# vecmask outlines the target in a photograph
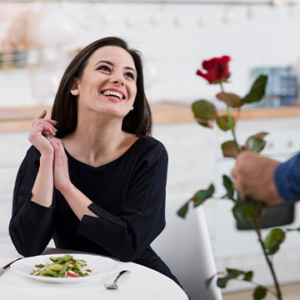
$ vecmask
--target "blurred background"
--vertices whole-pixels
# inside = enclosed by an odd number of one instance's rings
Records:
[[[125,39],[131,47],[141,51],[144,65],[146,92],[154,117],[153,136],[163,142],[169,154],[167,194],[195,193],[198,189],[206,189],[212,181],[219,196],[224,194],[221,176],[229,173],[235,162],[231,159],[225,159],[220,150],[220,143],[231,138],[230,134],[222,132],[217,128],[210,130],[196,124],[189,106],[194,100],[203,99],[212,101],[220,111],[225,107],[213,96],[220,91],[219,86],[210,85],[196,74],[203,60],[228,55],[232,58],[230,65],[231,76],[224,90],[243,96],[247,93],[255,77],[260,74],[267,74],[269,78],[264,100],[258,103],[244,106],[237,129],[237,139],[242,144],[251,135],[262,131],[271,132],[266,138],[267,144],[262,154],[283,161],[300,151],[300,112],[299,89],[300,67],[300,5],[297,0],[220,0],[216,1],[188,0],[126,0],[121,1],[79,0],[36,0],[10,1],[0,0],[0,243],[11,243],[8,232],[14,184],[18,169],[30,145],[28,138],[32,120],[46,107],[49,114],[62,75],[71,59],[86,45],[98,39],[108,36],[117,36]],[[203,207],[212,249],[218,272],[228,267],[255,271],[255,281],[265,285],[272,285],[272,280],[253,230],[239,228],[231,213],[232,204],[224,201],[209,200]],[[281,284],[294,284],[295,295],[285,300],[300,300],[300,239],[296,232],[291,234],[274,260]],[[183,253],[174,265],[166,260],[180,280],[193,299],[197,299],[199,284],[196,277],[180,276],[180,271],[184,269],[177,262],[186,266],[190,262],[195,272],[201,270],[194,257],[186,257]],[[231,282],[224,291],[224,300],[251,299],[251,294],[228,294],[251,288],[248,283]],[[300,227],[300,207],[298,203],[287,210],[285,227]],[[269,215],[271,220],[279,220],[283,213],[281,209]],[[268,225],[262,232],[264,237],[268,232]],[[269,227],[277,226],[274,222]]]
[[[202,61],[216,56],[229,55],[233,58],[230,67],[232,72],[231,83],[226,89],[244,96],[256,74],[265,73],[270,76],[266,100],[259,105],[266,106],[294,105],[298,96],[298,90],[300,66],[300,42],[296,28],[300,27],[300,13],[296,1],[285,0],[229,1],[203,1],[199,0],[187,1],[180,0],[148,1],[143,0],[135,1],[87,1],[69,0],[35,1],[31,0],[15,1],[0,0],[0,106],[5,106],[51,104],[63,71],[70,60],[80,49],[96,39],[113,35],[126,39],[131,47],[139,49],[143,55],[145,67],[146,91],[149,101],[169,101],[189,104],[200,96],[209,100],[214,100],[213,96],[219,87],[211,87],[194,74]]]

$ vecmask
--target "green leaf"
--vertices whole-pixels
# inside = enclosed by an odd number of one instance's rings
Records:
[[[268,135],[268,133],[266,132],[260,132],[260,133],[250,136],[247,140],[245,146],[242,147],[242,150],[249,150],[254,152],[259,153],[263,150],[266,144],[267,143],[263,140],[266,135]]]
[[[280,245],[285,239],[285,234],[283,230],[279,228],[273,228],[268,234],[264,242],[264,244],[268,254],[271,255],[275,254],[279,249]]]
[[[213,279],[216,275],[217,274],[214,275],[206,280],[205,282],[205,286],[207,290],[210,286]]]
[[[246,143],[251,139],[253,138],[258,139],[262,139],[270,133],[265,132],[261,132],[259,133],[258,133],[249,137],[246,142]]]
[[[205,200],[212,197],[212,196],[215,191],[215,189],[213,184],[212,184],[205,190],[201,190],[196,193],[190,200],[194,202],[194,207],[196,207],[204,203]]]
[[[253,277],[253,271],[250,271],[246,272],[246,273],[243,280],[247,281],[251,281]]]
[[[223,176],[223,185],[225,188],[227,192],[228,193],[221,198],[226,198],[233,199],[234,192],[233,185],[231,180],[228,176],[224,175]]]
[[[204,127],[211,128],[212,130],[213,126],[213,120],[208,120],[202,119],[195,117],[196,120],[198,124],[202,125]]]
[[[231,278],[237,278],[238,276],[246,274],[245,272],[237,269],[226,268],[226,270],[228,274]]]
[[[224,131],[226,131],[230,129],[231,129],[230,126],[229,120],[227,115],[223,115],[225,116],[219,116],[216,118],[216,122],[220,129]],[[235,124],[235,120],[234,119],[230,114],[229,118],[231,119],[231,123],[234,124]]]
[[[267,83],[268,77],[269,76],[264,75],[260,75],[255,81],[252,86],[249,93],[242,99],[242,104],[249,103],[257,102],[261,100],[263,97],[265,93],[265,88]]]
[[[260,153],[264,148],[266,144],[266,142],[264,140],[260,139],[251,139],[249,142],[248,150],[252,151],[256,153]]]
[[[226,277],[218,278],[217,281],[217,286],[221,288],[225,288],[227,284],[227,283],[231,278],[227,276]]]
[[[256,216],[256,208],[254,203],[253,202],[245,201],[237,201],[232,209],[232,211],[236,220],[241,222],[244,223],[248,221],[253,220]]]
[[[259,286],[254,290],[253,297],[256,300],[260,300],[264,298],[265,298],[265,297],[267,294],[267,289],[261,286]]]
[[[228,142],[224,142],[221,146],[224,158],[225,157],[231,157],[235,158],[236,157],[238,153],[235,141],[226,141]]]
[[[217,111],[214,105],[211,103],[205,100],[198,100],[192,104],[192,110],[197,121],[201,126],[212,128],[212,121],[215,120],[215,119],[217,115]]]
[[[241,98],[237,95],[230,93],[221,92],[215,96],[220,100],[224,102],[229,106],[233,108],[240,107],[242,105]]]
[[[188,206],[190,201],[186,202],[177,212],[177,215],[183,218],[185,218],[186,215],[188,210]]]
[[[232,279],[235,279],[241,276],[245,276],[241,279],[248,281],[252,279],[252,276],[253,272],[251,271],[247,272],[236,269],[231,269],[227,268],[226,271],[227,271],[227,275],[223,277],[219,277],[217,281],[217,285],[221,288],[225,288],[227,284],[228,281]]]

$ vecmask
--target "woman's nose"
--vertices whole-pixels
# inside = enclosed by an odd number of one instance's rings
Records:
[[[122,74],[116,74],[116,76],[115,76],[110,80],[115,84],[125,85],[124,84],[124,80],[123,76],[120,75]]]

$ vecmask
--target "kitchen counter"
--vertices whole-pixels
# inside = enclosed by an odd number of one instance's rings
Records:
[[[47,117],[49,117],[51,113],[51,107],[39,106],[30,106],[26,107],[6,107],[0,108],[0,133],[6,132],[29,131],[31,130],[31,125],[33,121],[45,108],[48,112]],[[192,112],[189,106],[182,105],[164,102],[150,103],[152,111],[154,124],[161,124],[182,123],[195,122]],[[238,117],[240,120],[259,119],[281,118],[296,117],[300,117],[300,107],[295,107],[266,108],[242,110]],[[237,112],[233,110],[232,114],[237,117]],[[224,114],[226,112],[220,112],[220,114]]]

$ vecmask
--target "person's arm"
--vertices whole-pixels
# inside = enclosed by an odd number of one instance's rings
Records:
[[[278,161],[262,156],[253,152],[245,151],[237,156],[236,163],[235,167],[232,169],[231,174],[235,180],[233,184],[235,189],[237,190],[242,199],[246,199],[246,198],[266,203],[267,204],[278,204],[283,203],[281,196],[278,192],[274,179],[275,168],[279,165]]]
[[[36,148],[32,146],[29,150],[19,169],[16,180],[13,197],[13,204],[12,217],[9,226],[9,232],[12,240],[18,252],[25,256],[39,255],[44,250],[52,237],[52,221],[54,209],[53,206],[49,208],[31,200],[33,196],[33,192],[35,183],[38,179],[38,172],[41,176],[43,170],[39,170],[39,153]],[[37,193],[34,196],[44,198],[45,195]],[[49,168],[47,162],[45,165],[46,169]],[[52,184],[51,196],[53,192],[53,182]],[[41,168],[44,167],[41,160]]]
[[[285,202],[294,202],[300,200],[300,154],[293,157],[286,162],[278,165],[275,170],[274,177],[275,184],[279,194],[281,198],[285,200]]]
[[[31,200],[43,206],[48,207],[52,206],[53,192],[53,171],[54,151],[53,147],[50,142],[52,136],[56,135],[56,130],[54,126],[57,122],[50,119],[44,119],[47,112],[43,111],[35,120],[32,124],[32,129],[29,136],[28,140],[34,145],[41,155],[40,160],[40,166],[32,191],[32,195]]]
[[[47,112],[43,111],[35,120],[32,124],[32,129],[28,139],[34,145],[29,150],[19,170],[15,184],[13,200],[13,211],[9,229],[12,240],[18,252],[25,256],[36,255],[42,252],[51,238],[52,234],[52,219],[53,209],[47,209],[52,206],[53,196],[53,170],[54,150],[50,142],[51,136],[55,135],[56,130],[54,127],[55,121],[45,118]]]

